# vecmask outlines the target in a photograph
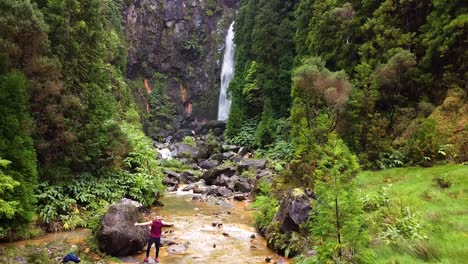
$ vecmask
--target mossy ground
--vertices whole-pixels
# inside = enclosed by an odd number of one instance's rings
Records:
[[[374,263],[445,263],[449,264],[464,263],[468,260],[468,199],[467,195],[468,189],[468,166],[458,165],[445,165],[428,168],[401,168],[375,172],[363,172],[359,174],[356,180],[358,187],[363,196],[367,193],[375,193],[383,187],[391,185],[388,192],[390,198],[399,199],[400,203],[410,207],[416,215],[427,238],[419,242],[396,241],[390,244],[379,242],[377,238],[379,234],[372,234],[374,239],[372,245],[376,258]],[[439,175],[450,180],[453,184],[448,188],[442,189],[433,179]]]

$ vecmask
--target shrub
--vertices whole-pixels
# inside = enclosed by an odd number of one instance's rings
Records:
[[[452,186],[452,182],[450,178],[449,177],[444,175],[440,175],[433,178],[433,183],[434,181],[436,185],[441,188],[444,189],[450,188]]]

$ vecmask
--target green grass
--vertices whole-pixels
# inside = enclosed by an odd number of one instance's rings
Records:
[[[388,192],[388,197],[402,207],[409,206],[416,216],[427,238],[419,242],[401,240],[388,244],[384,243],[377,238],[376,229],[372,229],[373,235],[372,247],[376,255],[375,263],[445,263],[449,264],[462,263],[468,263],[468,201],[467,197],[468,187],[468,166],[458,165],[446,165],[430,168],[401,168],[375,172],[361,172],[356,179],[357,186],[362,196],[368,193],[376,194],[383,187],[391,185]],[[432,179],[438,176],[447,177],[452,183],[451,187],[443,189]],[[370,219],[375,219],[375,213],[366,213]],[[381,223],[371,223],[371,225],[378,225]]]

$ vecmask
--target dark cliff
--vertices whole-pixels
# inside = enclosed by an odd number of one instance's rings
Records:
[[[125,36],[128,53],[127,76],[141,84],[141,88],[144,92],[144,79],[148,80],[147,84],[151,87],[163,86],[170,96],[179,115],[187,114],[187,112],[192,112],[193,117],[200,119],[216,119],[220,80],[220,70],[224,47],[224,39],[230,24],[234,19],[238,4],[238,0],[130,0],[125,3],[123,11]]]

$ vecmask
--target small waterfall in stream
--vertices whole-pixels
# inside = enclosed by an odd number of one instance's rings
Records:
[[[231,100],[227,96],[227,90],[232,79],[234,74],[235,58],[234,29],[233,31],[234,22],[230,25],[225,41],[225,50],[224,54],[222,67],[221,72],[221,87],[219,101],[218,116],[218,120],[224,121],[228,119],[231,104]]]

